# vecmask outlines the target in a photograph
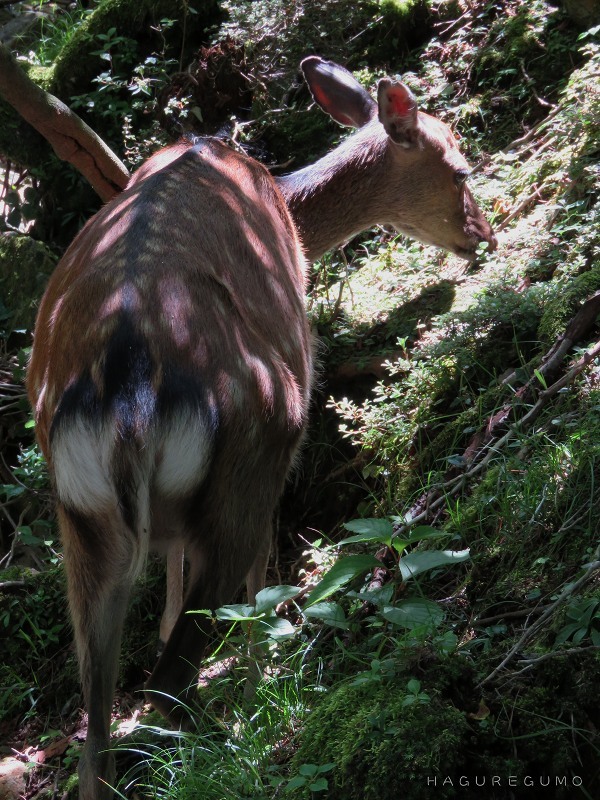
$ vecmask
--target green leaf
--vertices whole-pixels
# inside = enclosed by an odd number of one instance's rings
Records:
[[[328,763],[323,765],[319,765],[318,770],[319,773],[322,774],[330,771],[335,768],[336,765],[333,761],[332,763]]]
[[[393,526],[391,522],[385,519],[369,518],[354,520],[344,524],[344,528],[356,534],[356,535],[344,539],[337,544],[344,545],[350,543],[375,541],[384,544],[390,545],[393,534]]]
[[[308,596],[305,608],[323,600],[359,575],[370,569],[381,566],[381,562],[373,556],[366,555],[353,555],[341,558],[337,561],[316,587],[312,590]]]
[[[373,589],[365,589],[358,592],[348,592],[347,596],[349,597],[358,599],[363,602],[367,602],[379,606],[387,605],[391,603],[394,593],[394,586],[391,582],[384,586]]]
[[[267,587],[260,591],[256,596],[255,613],[259,614],[273,609],[280,604],[298,595],[301,591],[299,587],[291,586],[274,586]]]
[[[585,638],[587,631],[586,627],[581,627],[583,628],[580,628],[574,633],[573,638],[573,643],[577,645],[578,644]]]
[[[391,546],[401,555],[408,545],[416,543],[423,540],[431,539],[435,539],[449,536],[446,532],[441,531],[430,526],[418,526],[411,531],[408,535],[403,538],[396,537],[392,539]]]
[[[543,388],[543,389],[547,389],[547,383],[544,376],[538,369],[534,369],[534,374]]]
[[[312,619],[317,619],[333,627],[344,629],[349,629],[344,610],[337,602],[322,602],[316,603],[312,606],[304,610],[305,617]]]
[[[0,487],[0,493],[8,500],[19,496],[24,493],[26,487],[12,484],[2,484]]]
[[[445,537],[449,536],[447,532],[428,526],[424,525],[422,526],[418,526],[411,530],[408,537],[411,543],[424,540]]]
[[[299,774],[308,777],[313,777],[317,775],[319,771],[318,765],[312,764],[302,764],[299,768]]]
[[[23,525],[18,527],[17,530],[20,539],[23,544],[27,546],[36,546],[42,544],[44,539],[34,534],[30,526]]]
[[[255,612],[254,607],[247,604],[233,604],[221,607],[215,610],[215,615],[218,620],[227,621],[247,621],[257,619]]]
[[[381,613],[382,617],[393,624],[403,628],[410,629],[422,626],[427,626],[434,627],[440,624],[443,620],[445,615],[443,611],[435,602],[422,598],[412,598],[401,601],[395,605],[385,607]]]
[[[306,778],[300,776],[296,776],[290,780],[287,784],[285,789],[286,793],[298,788],[300,788],[306,785]]]
[[[268,617],[270,618],[258,620],[256,624],[256,630],[266,638],[288,638],[295,635],[296,631],[295,627],[286,619],[275,617]]]
[[[468,549],[460,551],[431,551],[411,553],[400,560],[400,569],[403,580],[406,581],[415,576],[431,569],[441,566],[448,566],[463,562],[470,558],[470,551]]]
[[[579,628],[579,623],[571,623],[571,624],[564,626],[558,633],[555,640],[555,644],[561,644],[567,641]]]
[[[314,792],[324,791],[328,789],[328,780],[322,777],[309,784],[309,789]]]

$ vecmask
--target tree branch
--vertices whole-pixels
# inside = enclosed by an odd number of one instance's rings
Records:
[[[32,81],[17,64],[8,48],[0,43],[0,93],[5,100],[50,143],[58,157],[71,163],[90,183],[102,200],[107,201],[125,187],[129,177],[126,167],[89,126],[59,99],[43,90]]]

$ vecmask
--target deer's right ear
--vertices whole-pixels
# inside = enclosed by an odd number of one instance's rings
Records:
[[[301,68],[315,102],[338,123],[347,126],[360,128],[370,121],[377,112],[377,105],[368,92],[360,85],[349,71],[333,62],[324,60],[316,56],[311,56],[304,59],[301,63]]]
[[[389,136],[397,143],[405,147],[410,147],[417,142],[419,131],[418,110],[416,99],[408,87],[399,81],[393,81],[388,78],[383,78],[378,85],[378,97],[379,119]]]

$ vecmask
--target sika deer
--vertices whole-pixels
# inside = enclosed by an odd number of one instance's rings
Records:
[[[143,164],[123,193],[105,206],[80,232],[52,276],[39,311],[27,386],[35,412],[38,439],[49,465],[56,491],[72,617],[88,719],[88,736],[79,766],[81,800],[103,800],[113,795],[114,762],[107,750],[122,625],[132,584],[141,570],[149,549],[183,544],[190,564],[189,584],[182,610],[147,685],[150,702],[176,722],[178,703],[191,699],[211,622],[187,615],[186,610],[217,607],[232,600],[247,574],[250,587],[262,587],[269,552],[274,511],[305,426],[311,378],[311,342],[304,306],[305,263],[289,213],[267,169],[215,140],[170,147]]]
[[[27,387],[35,413],[37,436],[55,484],[72,616],[88,719],[88,736],[79,767],[81,800],[109,799],[115,764],[108,750],[110,718],[124,615],[130,590],[150,548],[169,550],[170,610],[161,629],[168,642],[147,684],[150,701],[177,723],[179,703],[193,699],[195,680],[207,641],[209,622],[185,614],[190,609],[215,608],[231,600],[246,576],[250,603],[264,583],[274,511],[305,427],[311,380],[311,342],[303,305],[305,263],[286,201],[311,259],[374,222],[391,223],[404,232],[470,258],[480,240],[495,246],[494,235],[464,184],[468,169],[447,126],[417,110],[412,95],[399,81],[380,81],[377,105],[345,69],[311,56],[302,66],[315,100],[339,122],[358,126],[360,131],[315,165],[275,181],[262,166],[214,140],[177,144],[152,157],[135,173],[124,193],[107,204],[81,231],[51,277],[39,311]],[[184,546],[190,565],[188,588],[181,608],[181,553]]]
[[[345,68],[315,56],[303,60],[301,68],[314,99],[321,108],[340,124],[359,128],[358,132],[316,163],[289,175],[275,178],[300,233],[305,252],[310,262],[318,259],[326,251],[375,224],[390,224],[399,231],[426,243],[444,248],[471,261],[480,242],[488,242],[490,251],[498,246],[493,230],[482,214],[466,184],[470,169],[449,126],[418,109],[415,98],[407,87],[398,80],[383,79],[378,83],[377,103]],[[175,546],[168,553],[167,606],[161,624],[161,638],[164,642],[180,608],[183,582],[183,552]]]

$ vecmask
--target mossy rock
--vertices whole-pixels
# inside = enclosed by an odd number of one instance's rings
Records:
[[[573,797],[573,780],[583,777],[586,787],[597,789],[593,734],[573,738],[573,730],[593,731],[598,722],[599,709],[594,684],[599,678],[600,655],[589,652],[552,659],[536,670],[529,683],[524,680],[487,700],[474,686],[474,675],[465,659],[456,655],[419,664],[421,702],[407,703],[408,672],[383,683],[341,683],[314,708],[300,737],[300,746],[292,762],[292,776],[299,776],[302,765],[322,766],[334,762],[334,769],[324,774],[329,783],[325,796],[330,800],[428,800],[432,797],[506,800],[521,795],[508,785],[508,775],[518,775],[522,785],[524,776],[564,776],[567,785],[552,786],[555,800]],[[295,800],[309,800],[308,787],[304,786],[290,793]],[[504,776],[501,785],[492,788],[492,776]],[[487,712],[478,720],[472,712],[479,708]],[[487,788],[485,796],[481,780]]]
[[[0,294],[4,307],[0,307],[1,318],[0,323],[5,330],[10,331],[23,328],[27,330],[33,329],[38,303],[46,284],[48,277],[55,267],[56,259],[46,246],[26,235],[6,233],[0,235]]]
[[[460,775],[465,766],[465,753],[463,742],[470,737],[470,724],[465,713],[448,700],[424,687],[431,696],[430,702],[407,705],[407,684],[409,677],[405,675],[384,684],[364,684],[356,686],[349,682],[341,683],[312,711],[301,737],[300,747],[292,763],[292,774],[297,775],[301,765],[335,763],[335,769],[327,775],[329,784],[326,795],[329,800],[396,800],[400,797],[410,800],[424,800],[431,797],[432,784],[427,781],[437,776]],[[308,797],[304,788],[291,795],[295,798]],[[455,796],[440,788],[436,795],[442,798]]]

